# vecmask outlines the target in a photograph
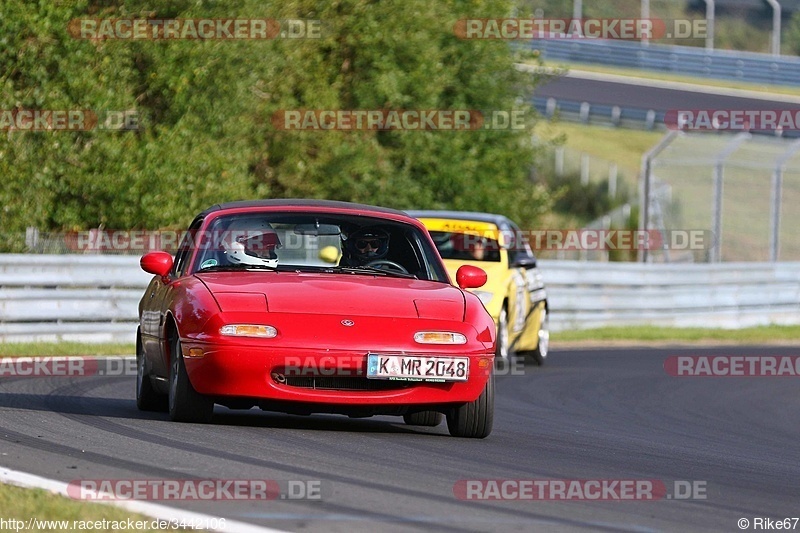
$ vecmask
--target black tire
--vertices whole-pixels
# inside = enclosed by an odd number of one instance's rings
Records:
[[[451,409],[446,416],[448,429],[451,435],[455,437],[472,438],[485,438],[491,433],[493,424],[494,402],[494,374],[492,373],[483,392],[475,401],[460,405]]]
[[[214,404],[213,400],[196,392],[188,378],[183,359],[180,340],[176,338],[173,342],[171,352],[171,362],[169,384],[169,410],[170,420],[184,422],[207,423],[211,421]]]
[[[136,381],[136,399],[137,409],[144,411],[152,411],[163,412],[168,410],[168,399],[166,395],[158,394],[153,387],[149,374],[146,371],[146,364],[140,335],[137,329],[136,346],[137,380]]]
[[[423,411],[421,412],[407,414],[403,416],[404,421],[407,425],[411,425],[433,427],[440,425],[444,418],[442,413],[434,411]]]
[[[509,338],[508,310],[507,305],[504,304],[499,315],[498,322],[496,340],[496,352],[495,350],[496,359],[501,359],[507,362],[512,362],[512,356]]]
[[[542,311],[542,318],[538,335],[539,338],[536,349],[530,352],[530,357],[537,365],[541,366],[545,363],[549,350],[549,316],[546,306]]]

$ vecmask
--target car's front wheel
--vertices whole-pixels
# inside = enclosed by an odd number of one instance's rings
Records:
[[[492,373],[483,392],[475,401],[462,404],[451,409],[446,415],[448,430],[452,436],[470,438],[485,438],[491,433],[493,424],[494,402],[494,374]]]
[[[170,419],[174,421],[187,422],[208,423],[212,419],[214,403],[212,399],[196,392],[189,380],[183,359],[180,340],[177,338],[173,341],[171,353],[171,363],[169,385],[169,411]]]
[[[136,401],[138,409],[144,411],[167,411],[167,397],[157,393],[154,389],[150,378],[147,372],[146,364],[141,337],[137,330],[136,345],[136,358],[137,368],[136,391]]]
[[[496,358],[501,359],[507,362],[511,360],[511,354],[509,338],[508,309],[506,305],[504,304],[499,315],[498,320],[496,342]]]
[[[549,316],[546,307],[542,311],[542,316],[538,333],[538,341],[537,348],[531,353],[531,357],[539,366],[543,365],[547,357],[549,349],[549,339],[550,335],[549,326]]]
[[[443,414],[435,411],[423,411],[421,412],[407,414],[403,416],[404,421],[407,425],[411,425],[433,427],[440,425],[444,418]]]

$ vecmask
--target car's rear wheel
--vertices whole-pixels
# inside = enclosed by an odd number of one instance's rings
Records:
[[[493,424],[494,402],[494,373],[489,379],[483,392],[475,401],[460,405],[451,409],[446,416],[448,429],[451,435],[455,437],[476,438],[485,438],[491,433]]]
[[[147,372],[141,337],[137,330],[136,345],[137,379],[136,382],[136,401],[138,409],[144,411],[166,411],[168,406],[167,400],[167,396],[157,393],[154,389],[150,378]]]
[[[172,421],[206,423],[211,421],[214,404],[213,400],[195,391],[189,380],[183,359],[180,340],[176,337],[172,344],[171,357],[171,364],[169,384],[169,414]]]
[[[433,427],[440,425],[444,418],[442,413],[434,411],[423,411],[421,412],[407,414],[403,416],[404,421],[407,425],[411,425]]]

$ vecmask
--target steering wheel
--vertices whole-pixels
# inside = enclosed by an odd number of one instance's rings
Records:
[[[381,269],[382,266],[389,267],[387,270],[395,270],[401,273],[405,274],[409,274],[407,269],[401,265],[393,261],[384,259],[378,259],[365,264],[366,267],[370,267],[374,268]]]

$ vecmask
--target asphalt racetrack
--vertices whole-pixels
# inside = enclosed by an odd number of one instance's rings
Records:
[[[537,87],[535,94],[539,97],[553,97],[559,100],[586,102],[599,105],[615,105],[632,108],[651,109],[658,111],[678,110],[721,109],[773,110],[780,109],[795,111],[800,110],[800,106],[796,103],[779,102],[771,99],[767,92],[761,98],[716,94],[713,87],[699,87],[706,93],[674,88],[652,87],[644,84],[571,77],[558,77]]]
[[[311,481],[319,490],[319,499],[236,500],[160,502],[208,514],[289,531],[739,531],[738,520],[745,518],[751,531],[758,520],[800,517],[800,377],[672,377],[663,369],[666,358],[675,355],[798,356],[798,347],[738,348],[554,350],[545,367],[526,367],[523,375],[498,376],[494,432],[486,441],[450,438],[444,425],[434,428],[411,427],[392,417],[357,419],[328,415],[304,417],[252,411],[238,412],[217,406],[212,425],[172,424],[164,413],[139,413],[134,402],[134,376],[0,378],[0,465],[67,482],[80,479],[275,480],[282,489],[291,481]],[[512,485],[523,486],[518,480],[547,480],[546,492],[557,486],[590,488],[588,482],[647,481],[666,488],[667,494],[657,499],[580,499],[564,501],[556,492],[552,499],[466,500],[464,488],[471,479],[471,497],[497,495],[484,480],[513,480],[504,486],[506,497],[516,498]]]

